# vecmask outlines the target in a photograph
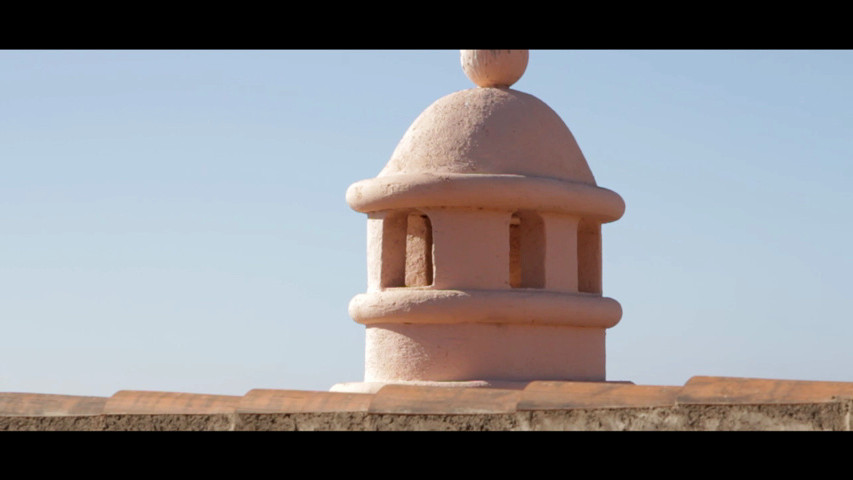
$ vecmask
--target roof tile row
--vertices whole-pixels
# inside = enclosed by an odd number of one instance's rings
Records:
[[[529,383],[523,390],[479,388],[452,388],[394,385],[385,386],[375,394],[287,390],[254,389],[243,396],[141,391],[120,391],[110,397],[97,397],[20,393],[0,393],[0,416],[65,416],[147,414],[309,413],[330,412],[359,412],[375,414],[489,414],[539,410],[568,410],[582,408],[625,408],[661,407],[678,405],[786,404],[824,403],[853,397],[853,382],[832,382],[777,380],[722,377],[693,377],[683,387],[634,385],[629,383],[537,381]]]

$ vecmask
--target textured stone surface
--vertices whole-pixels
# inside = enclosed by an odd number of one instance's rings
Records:
[[[391,415],[387,414],[373,415],[371,419],[371,426],[373,430],[382,431],[520,431],[529,430],[527,415],[515,413],[497,414],[443,415],[436,414],[414,415]]]
[[[681,407],[687,414],[683,426],[684,430],[711,431],[841,431],[848,429],[845,421],[847,406],[842,402],[787,405],[783,404],[748,405],[693,405]]]
[[[234,430],[235,421],[234,414],[104,414],[103,419],[103,430],[112,431],[229,431]]]
[[[371,417],[363,412],[324,412],[322,413],[262,414],[240,413],[237,417],[236,430],[246,431],[373,431]]]
[[[99,431],[104,429],[104,420],[102,415],[85,415],[81,416],[75,415],[51,416],[6,416],[0,415],[0,431]]]
[[[568,410],[541,410],[529,412],[531,430],[538,431],[672,431],[683,430],[686,416],[683,411],[675,407],[652,407],[650,408],[609,408],[605,409],[589,408],[580,408]]]

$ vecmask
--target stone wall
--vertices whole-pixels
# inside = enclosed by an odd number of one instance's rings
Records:
[[[13,431],[320,431],[425,431],[640,431],[793,430],[816,431],[851,431],[853,406],[853,383],[785,381],[696,376],[682,387],[640,386],[627,383],[587,382],[532,382],[522,390],[423,387],[390,385],[375,394],[316,392],[288,390],[253,390],[241,397],[162,392],[122,391],[108,398],[14,393],[0,393],[0,430]]]

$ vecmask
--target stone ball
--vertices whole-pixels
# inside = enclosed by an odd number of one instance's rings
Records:
[[[461,64],[464,72],[477,86],[485,87],[507,88],[516,82],[524,73],[528,64],[529,50],[461,50]]]

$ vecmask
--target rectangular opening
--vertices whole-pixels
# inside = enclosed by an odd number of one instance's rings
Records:
[[[509,257],[510,261],[510,273],[509,280],[511,288],[521,288],[521,247],[520,224],[520,218],[516,215],[512,215],[510,222],[510,228],[509,232],[510,244],[510,253]]]
[[[545,280],[545,240],[544,223],[540,215],[533,212],[518,212],[512,216],[510,223],[510,287],[515,288],[544,288]]]

